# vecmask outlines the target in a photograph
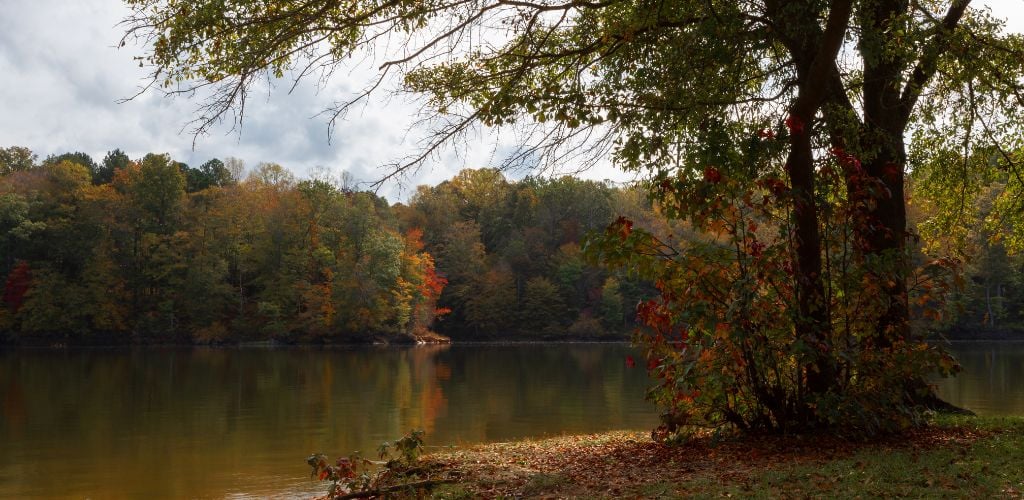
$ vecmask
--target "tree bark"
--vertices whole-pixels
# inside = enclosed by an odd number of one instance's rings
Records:
[[[863,113],[864,119],[860,150],[872,194],[865,216],[868,220],[860,221],[858,238],[865,254],[885,263],[876,275],[880,282],[887,303],[876,324],[874,337],[879,347],[888,347],[896,340],[909,336],[909,313],[906,282],[906,213],[904,193],[904,174],[906,159],[904,140],[907,118],[902,111],[904,103],[901,86],[903,71],[907,64],[904,60],[884,53],[883,49],[896,21],[909,7],[907,0],[890,0],[876,3],[860,12],[860,50],[864,55]]]
[[[818,27],[817,7],[809,2],[782,3],[770,0],[766,5],[769,16],[779,30],[784,44],[793,56],[798,75],[798,91],[786,123],[789,129],[789,151],[786,168],[793,194],[793,214],[795,243],[797,295],[799,317],[797,327],[798,337],[807,344],[812,353],[805,368],[808,390],[816,394],[823,394],[836,382],[834,362],[828,352],[831,348],[831,324],[822,273],[822,240],[818,222],[818,209],[815,197],[815,168],[811,138],[814,118],[828,91],[827,84],[846,33],[852,11],[852,0],[833,0],[829,5],[828,19],[823,30]]]
[[[814,165],[810,137],[808,130],[800,130],[802,127],[791,127],[790,150],[786,166],[793,192],[793,215],[795,234],[797,296],[799,316],[797,325],[798,335],[818,355],[812,356],[813,360],[807,368],[807,388],[814,393],[825,393],[835,378],[828,357],[820,354],[827,348],[830,341],[830,323],[822,279],[822,244],[818,221],[818,212],[814,194]],[[790,120],[801,120],[792,115]]]

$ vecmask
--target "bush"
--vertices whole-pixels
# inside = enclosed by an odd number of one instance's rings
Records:
[[[357,454],[337,459],[332,466],[325,454],[314,454],[307,458],[307,463],[312,469],[311,477],[331,482],[328,492],[328,498],[347,496],[375,497],[384,496],[394,492],[409,492],[418,497],[429,493],[434,486],[454,482],[451,478],[430,478],[431,469],[419,466],[419,459],[423,452],[423,430],[415,430],[392,443],[384,442],[378,449],[379,462],[363,459]]]
[[[955,362],[947,353],[902,329],[877,329],[891,309],[892,295],[884,292],[888,280],[902,279],[901,256],[865,253],[852,227],[868,223],[863,206],[846,198],[845,178],[829,175],[822,167],[819,201],[823,246],[820,302],[806,301],[807,277],[799,272],[792,213],[793,199],[786,182],[769,174],[753,182],[735,179],[715,171],[701,179],[667,178],[656,184],[655,195],[669,216],[686,219],[699,234],[679,244],[667,243],[622,217],[589,245],[591,252],[613,266],[622,267],[654,281],[660,297],[639,304],[636,315],[643,326],[633,338],[646,351],[647,369],[659,382],[648,394],[666,412],[655,436],[670,440],[702,428],[781,433],[823,430],[853,436],[873,435],[924,423],[921,401],[932,395],[925,381],[932,374],[948,375],[958,370]],[[938,260],[919,270],[916,282],[926,284],[933,295],[949,288],[944,278],[949,264]],[[941,296],[918,297],[917,303],[941,302]]]

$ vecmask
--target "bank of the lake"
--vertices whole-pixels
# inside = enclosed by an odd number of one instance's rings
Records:
[[[481,445],[465,450],[427,456],[426,461],[434,465],[437,475],[462,478],[458,483],[441,486],[432,493],[440,498],[510,497],[613,497],[648,498],[699,497],[842,498],[939,497],[1014,498],[1024,495],[1024,417],[963,417],[941,416],[928,428],[867,442],[853,442],[821,436],[803,437],[740,438],[713,444],[707,438],[674,448],[656,444],[643,432],[615,432]]]
[[[134,333],[95,331],[76,335],[61,333],[22,335],[9,331],[0,331],[0,348],[35,347],[80,347],[185,346],[241,347],[254,346],[262,347],[315,346],[405,345],[463,343],[567,342],[630,342],[633,329],[625,328],[620,330],[606,331],[599,334],[588,334],[565,329],[526,333],[521,331],[491,332],[479,334],[462,333],[451,337],[441,333],[426,331],[414,335],[367,331],[354,334],[320,337],[298,335],[271,337],[248,336],[211,339],[186,331],[170,334],[156,335],[139,332]],[[1009,326],[997,328],[967,328],[957,327],[926,334],[929,342],[945,343],[954,342],[1024,342],[1024,327]]]
[[[312,347],[386,345],[403,346],[460,343],[476,344],[487,343],[497,344],[516,343],[562,343],[585,342],[621,343],[630,341],[631,334],[623,331],[593,335],[574,334],[568,331],[549,332],[530,335],[515,333],[452,337],[434,332],[403,335],[370,332],[358,335],[313,338],[299,337],[248,338],[233,338],[218,340],[203,339],[188,333],[166,336],[137,335],[114,332],[92,332],[84,335],[72,336],[61,334],[42,334],[22,336],[9,332],[0,332],[0,348],[55,348],[82,347],[117,348],[138,346],[171,347]]]
[[[935,335],[935,339],[941,341],[1024,341],[1024,327],[1020,326],[1007,326],[1009,327],[991,328],[971,328],[955,327]]]

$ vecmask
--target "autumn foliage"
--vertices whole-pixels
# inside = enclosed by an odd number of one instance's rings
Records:
[[[213,160],[196,169],[154,153],[136,161],[112,152],[99,168],[63,160],[0,176],[0,273],[7,277],[5,309],[0,316],[0,335],[15,342],[171,342],[226,343],[239,341],[322,342],[408,341],[428,339],[625,338],[636,316],[629,306],[653,290],[644,280],[624,278],[585,261],[578,244],[587,232],[603,228],[621,212],[650,228],[665,224],[636,191],[573,178],[508,180],[498,169],[467,170],[436,186],[421,186],[406,204],[392,204],[373,193],[351,190],[328,176],[300,180],[280,164],[260,163],[244,178],[223,178],[224,162]]]
[[[231,178],[222,162],[212,160],[198,170],[174,161],[167,155],[150,154],[135,162],[119,156],[103,164],[110,169],[109,182],[94,183],[89,166],[67,160],[46,163],[0,177],[0,231],[5,275],[3,333],[17,339],[34,338],[110,342],[161,341],[214,343],[247,340],[346,342],[379,339],[411,341],[427,332],[439,313],[437,303],[447,281],[435,269],[433,256],[424,249],[421,230],[398,225],[386,201],[370,193],[350,191],[324,179],[299,180],[278,164],[260,164],[247,179]]]
[[[31,283],[31,275],[28,263],[25,261],[19,261],[17,265],[13,268],[8,276],[4,290],[3,297],[3,302],[13,313],[17,313],[23,304],[25,299],[25,295],[29,288]]]
[[[958,368],[951,357],[918,336],[893,331],[878,333],[877,324],[889,307],[883,288],[900,259],[881,259],[869,253],[871,243],[859,238],[873,222],[866,208],[878,186],[863,172],[857,159],[838,149],[819,161],[816,199],[821,223],[824,301],[813,306],[824,309],[828,322],[823,327],[812,324],[800,310],[801,274],[797,272],[792,215],[797,198],[783,177],[769,168],[752,178],[747,168],[709,167],[693,176],[686,171],[664,172],[652,184],[652,197],[669,216],[685,220],[701,236],[681,241],[666,241],[619,218],[592,247],[607,263],[628,269],[655,281],[659,296],[636,306],[641,327],[634,339],[646,349],[647,369],[658,381],[649,396],[666,411],[656,435],[664,440],[684,437],[702,428],[784,433],[826,429],[853,436],[896,430],[922,422],[922,409],[912,391],[927,392],[927,386],[909,382],[932,373],[950,374]],[[921,304],[941,301],[941,294],[949,289],[949,261],[930,262],[913,272],[916,282],[926,284],[915,298]],[[760,140],[774,140],[761,133]]]

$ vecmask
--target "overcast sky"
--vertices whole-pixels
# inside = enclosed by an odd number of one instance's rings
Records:
[[[197,166],[210,158],[239,157],[250,167],[261,161],[278,162],[303,177],[316,167],[323,167],[338,175],[345,169],[364,182],[382,176],[379,166],[411,152],[416,133],[407,134],[415,106],[401,101],[373,102],[355,112],[337,126],[329,143],[325,118],[316,116],[327,104],[356,90],[364,84],[339,71],[326,89],[305,85],[288,95],[286,88],[251,96],[242,133],[231,132],[229,124],[195,140],[183,127],[193,118],[196,102],[181,98],[167,99],[152,92],[120,105],[117,100],[133,95],[146,76],[133,57],[141,54],[141,48],[114,49],[122,31],[117,25],[127,12],[118,0],[0,0],[0,119],[0,146],[25,145],[41,156],[69,151],[85,151],[99,162],[107,151],[118,147],[136,158],[148,152],[169,152],[175,159]],[[462,168],[495,165],[493,150],[512,147],[511,137],[486,135],[469,138],[466,145],[425,166],[402,187],[392,182],[380,192],[392,201],[406,198],[414,184],[441,182]],[[1010,29],[1024,32],[1024,0],[990,0],[979,3],[991,6],[996,15],[1008,19]],[[606,166],[582,174],[589,178],[624,180],[628,177]]]

